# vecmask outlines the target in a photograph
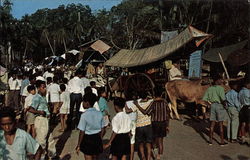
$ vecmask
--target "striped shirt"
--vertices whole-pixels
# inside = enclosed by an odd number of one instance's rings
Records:
[[[158,121],[156,122],[163,121],[169,121],[170,117],[170,110],[167,103],[164,99],[159,99],[161,100],[154,100],[151,104],[145,111],[147,115],[151,115],[151,121],[153,122]]]

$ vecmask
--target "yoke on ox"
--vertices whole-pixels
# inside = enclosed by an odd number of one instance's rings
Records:
[[[166,83],[165,88],[171,103],[170,110],[173,111],[176,116],[176,118],[180,120],[180,117],[177,111],[177,100],[180,100],[184,102],[195,102],[197,106],[197,104],[204,104],[202,100],[202,98],[205,93],[205,92],[210,85],[201,85],[201,81],[203,80],[197,80],[193,81],[189,80],[174,80]],[[173,118],[173,115],[171,111],[171,118]]]

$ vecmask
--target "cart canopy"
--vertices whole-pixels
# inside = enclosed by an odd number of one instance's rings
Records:
[[[196,46],[198,46],[204,41],[212,37],[212,35],[210,34],[205,33],[191,26],[190,26],[186,28],[186,29],[176,36],[168,41],[165,42],[148,48],[132,50],[122,49],[104,64],[107,66],[125,67],[123,68],[138,66],[147,64],[158,61],[158,60],[162,59],[171,54],[192,40],[195,40],[196,44]]]

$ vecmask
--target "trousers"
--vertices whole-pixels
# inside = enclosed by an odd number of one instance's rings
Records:
[[[228,118],[227,134],[228,139],[237,139],[238,130],[239,124],[239,111],[235,108],[237,107],[229,107],[228,110],[229,117]]]

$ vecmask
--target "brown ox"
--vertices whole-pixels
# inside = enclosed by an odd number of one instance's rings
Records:
[[[176,116],[177,119],[180,119],[179,115],[177,111],[177,100],[180,100],[184,102],[194,102],[197,104],[204,104],[202,100],[202,98],[205,93],[205,92],[210,85],[201,85],[201,80],[192,81],[188,80],[174,80],[166,83],[165,88],[171,103],[170,110],[173,111]],[[171,111],[171,119],[172,117],[173,119],[173,115]]]

